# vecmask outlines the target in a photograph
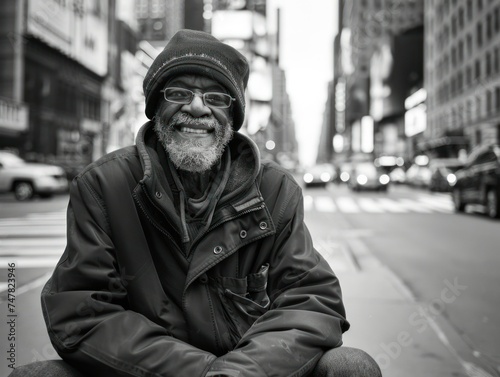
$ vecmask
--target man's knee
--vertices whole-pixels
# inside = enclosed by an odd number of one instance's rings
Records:
[[[316,377],[381,377],[382,375],[380,368],[374,359],[365,352],[359,349],[348,347],[340,347],[327,351],[319,361],[311,376]]]
[[[17,367],[13,371],[8,377],[84,377],[78,371],[65,362],[61,360],[49,360],[36,362]]]

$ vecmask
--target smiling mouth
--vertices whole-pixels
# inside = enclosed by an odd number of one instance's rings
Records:
[[[179,131],[183,133],[203,134],[208,134],[214,131],[212,130],[214,129],[204,129],[185,127],[181,127],[180,126]]]

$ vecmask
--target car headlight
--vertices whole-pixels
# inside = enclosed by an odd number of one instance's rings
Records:
[[[450,186],[454,186],[456,183],[457,179],[455,175],[456,174],[451,173],[447,175],[447,180],[450,185]]]
[[[350,177],[349,173],[345,172],[343,172],[340,174],[340,178],[342,182],[347,182],[350,178]]]
[[[368,178],[365,175],[361,174],[357,176],[356,180],[358,184],[363,185],[367,183],[368,182]]]
[[[383,185],[385,185],[389,183],[390,181],[390,177],[386,174],[382,174],[379,178],[379,182]]]
[[[304,174],[303,178],[304,182],[309,183],[311,183],[312,182],[314,177],[313,176],[311,173],[308,173]]]
[[[330,181],[331,179],[331,175],[327,172],[323,172],[320,176],[321,181],[325,182],[325,183]]]

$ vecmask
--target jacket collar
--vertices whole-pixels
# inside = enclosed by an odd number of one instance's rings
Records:
[[[257,146],[250,138],[236,131],[228,146],[231,152],[231,169],[228,180],[217,207],[221,207],[230,202],[236,212],[243,211],[263,200],[255,183],[260,170],[260,154]],[[153,128],[155,123],[149,121],[140,128],[136,138],[136,144],[143,170],[143,177],[139,184],[143,189],[156,208],[166,216],[170,224],[174,227],[178,234],[182,234],[181,229],[181,224],[176,207],[176,200],[175,196],[176,188],[172,180],[165,176],[163,168],[156,150],[158,140]]]

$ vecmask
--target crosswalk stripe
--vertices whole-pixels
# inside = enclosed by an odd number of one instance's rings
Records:
[[[353,198],[349,197],[339,197],[336,202],[338,207],[341,212],[348,213],[357,213],[361,212],[359,207],[356,203]]]
[[[337,208],[332,198],[323,196],[319,197],[317,197],[315,203],[316,209],[320,212],[335,212]]]
[[[312,196],[308,195],[304,197],[304,210],[309,211],[327,212],[358,213],[362,212],[371,213],[424,213],[428,214],[435,213],[449,213],[453,212],[453,204],[448,196],[422,196],[415,198],[394,198],[348,197],[342,196],[335,198],[328,196]]]
[[[33,237],[37,236],[41,237],[56,236],[63,236],[67,233],[65,227],[57,226],[38,226],[32,227],[28,225],[23,226],[9,227],[0,227],[0,237],[7,237],[20,236]]]
[[[20,248],[0,248],[0,256],[9,256],[13,257],[18,256],[36,256],[45,255],[49,256],[51,255],[60,256],[64,250],[64,247],[60,248],[45,248],[29,249],[25,249],[18,247]]]
[[[410,199],[399,199],[398,201],[402,207],[407,209],[411,211],[423,213],[429,213],[433,212],[431,209],[425,206],[422,206],[422,204]]]
[[[378,201],[384,210],[389,211],[387,212],[402,213],[406,212],[408,211],[404,208],[397,202],[391,199],[385,198],[380,198]]]
[[[311,211],[313,208],[314,204],[314,200],[312,196],[308,195],[304,196],[304,210],[307,211]]]
[[[64,211],[59,212],[39,213],[29,214],[23,217],[13,217],[0,219],[0,268],[5,268],[10,263],[16,262],[16,268],[52,268],[56,265],[64,251],[66,243],[66,216]],[[0,292],[3,290],[0,285]]]
[[[417,201],[421,202],[426,205],[430,205],[441,209],[449,211],[453,211],[454,207],[450,197],[446,197],[441,199],[430,197],[420,197]]]
[[[42,268],[55,267],[60,258],[61,257],[31,257],[33,256],[25,257],[14,257],[0,257],[0,266],[6,266],[10,263],[15,263],[17,268]]]
[[[384,212],[384,210],[374,199],[370,198],[362,198],[358,199],[358,204],[364,211],[372,213],[380,213]]]

